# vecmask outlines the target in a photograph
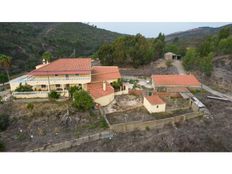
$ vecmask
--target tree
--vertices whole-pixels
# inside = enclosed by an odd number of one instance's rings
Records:
[[[160,32],[158,36],[153,42],[153,48],[155,53],[154,57],[155,55],[155,58],[159,58],[163,56],[165,49],[165,35],[161,33]]]
[[[218,45],[219,52],[223,54],[228,54],[232,53],[232,36],[229,36],[228,38],[220,40],[219,44]]]
[[[199,65],[201,71],[205,73],[205,75],[210,76],[213,69],[213,65],[212,61],[213,57],[213,53],[212,52],[210,53],[205,57],[202,58]]]
[[[122,79],[118,79],[118,80],[113,82],[112,85],[115,90],[119,90],[120,88],[120,86],[121,88],[123,84]]]
[[[8,81],[10,81],[9,69],[11,64],[11,59],[13,59],[9,56],[2,54],[0,54],[0,65],[5,71],[7,75]]]
[[[49,99],[54,100],[59,99],[60,95],[59,93],[55,91],[51,91],[48,95]]]
[[[97,54],[100,60],[103,65],[112,65],[114,64],[113,55],[113,50],[114,52],[112,45],[110,44],[103,44],[98,51]]]
[[[183,64],[186,70],[190,70],[196,68],[197,66],[196,67],[197,62],[199,59],[199,54],[195,48],[189,48],[186,53],[185,57],[183,59]]]
[[[81,111],[86,111],[94,107],[94,102],[92,98],[89,94],[89,93],[83,90],[78,90],[80,91],[75,91],[73,95],[74,99],[73,102],[73,106],[80,110]]]
[[[73,98],[73,94],[77,91],[81,90],[83,88],[80,86],[73,86],[68,89],[69,91],[70,98]]]
[[[230,34],[231,30],[230,27],[225,27],[223,28],[219,31],[218,36],[219,40],[227,38]]]
[[[5,73],[0,73],[0,84],[1,84],[5,85],[3,84],[8,81],[7,75],[3,74]]]
[[[18,87],[14,90],[17,92],[28,92],[33,91],[32,86],[31,86],[27,84],[24,85],[23,86],[20,82],[19,87]]]
[[[5,131],[9,125],[10,122],[9,117],[9,116],[5,114],[1,114],[0,117],[0,131]]]
[[[43,58],[46,62],[50,62],[52,57],[52,55],[49,51],[45,51],[42,55],[42,60]]]

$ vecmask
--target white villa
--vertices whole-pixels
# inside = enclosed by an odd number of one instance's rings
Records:
[[[68,88],[72,86],[81,86],[84,90],[88,91],[95,101],[97,103],[104,106],[110,103],[114,98],[114,88],[109,84],[121,78],[118,67],[116,66],[91,66],[92,58],[63,58],[54,61],[50,63],[43,61],[43,64],[36,66],[36,69],[30,72],[26,75],[19,77],[10,81],[10,86],[12,93],[15,98],[44,98],[48,97],[48,93],[52,90],[58,91],[62,96],[69,97]],[[33,92],[15,92],[16,88],[20,86],[20,84],[24,85],[26,84],[32,86]]]

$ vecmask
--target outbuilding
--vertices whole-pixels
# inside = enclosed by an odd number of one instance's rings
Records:
[[[144,99],[143,104],[146,109],[151,113],[165,112],[166,107],[166,103],[156,94],[149,96],[144,96]]]

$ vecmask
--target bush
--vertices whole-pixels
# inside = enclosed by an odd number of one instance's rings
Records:
[[[123,84],[122,80],[121,79],[117,79],[119,80],[113,82],[112,85],[115,90],[119,90],[120,88]]]
[[[148,126],[145,127],[146,131],[150,131],[150,127]]]
[[[167,67],[171,67],[172,65],[172,61],[171,60],[167,60],[165,63]]]
[[[105,117],[101,117],[99,121],[100,128],[108,128],[108,125],[105,119],[103,118]]]
[[[2,104],[3,103],[2,98],[0,95],[0,104]]]
[[[81,91],[75,91],[73,95],[74,99],[73,104],[73,106],[82,111],[85,111],[90,109],[94,107],[94,102],[92,98],[89,94],[89,93],[83,90],[79,90]]]
[[[55,91],[51,91],[48,95],[49,99],[54,100],[59,99],[60,95],[59,93]]]
[[[9,116],[4,114],[2,115],[0,115],[0,131],[5,131],[9,125],[10,119],[9,121]]]
[[[15,91],[18,92],[26,92],[33,91],[32,86],[31,86],[27,84],[23,85],[20,83],[19,87],[17,87]]]
[[[0,140],[0,152],[4,152],[5,150],[5,146],[4,142]]]
[[[71,99],[73,96],[74,92],[78,91],[82,89],[82,87],[78,86],[73,86],[69,88],[69,92]]]
[[[34,106],[32,103],[28,103],[27,106],[28,111],[29,110],[33,110]]]

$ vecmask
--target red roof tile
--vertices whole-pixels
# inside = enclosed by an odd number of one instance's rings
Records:
[[[54,61],[40,68],[34,70],[29,73],[29,75],[43,75],[66,74],[90,74],[91,72],[91,58],[63,58]]]
[[[200,86],[200,82],[198,81],[194,75],[152,75],[152,79],[155,85],[164,86],[183,86],[187,87],[196,86]]]
[[[94,82],[98,82],[106,80],[112,80],[116,79],[121,78],[120,71],[119,73],[119,68],[116,66],[93,66],[92,69],[92,81]]]
[[[145,96],[145,97],[149,102],[150,103],[153,105],[160,104],[165,104],[165,102],[156,94],[149,96]]]
[[[108,83],[106,83],[106,89],[104,92],[103,87],[103,83],[101,82],[98,82],[94,83],[88,83],[87,86],[87,90],[94,99],[96,99],[110,94],[114,93],[114,88]]]

